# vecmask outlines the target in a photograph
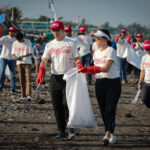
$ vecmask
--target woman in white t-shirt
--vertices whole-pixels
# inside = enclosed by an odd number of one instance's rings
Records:
[[[119,75],[119,71],[117,65],[117,59],[116,52],[111,46],[111,39],[110,35],[108,31],[104,29],[97,31],[94,35],[96,39],[97,45],[100,46],[100,49],[96,51],[95,52],[93,56],[94,64],[96,66],[85,67],[81,68],[79,72],[85,72],[88,74],[95,74],[96,79],[95,88],[96,95],[100,110],[105,127],[105,135],[103,139],[104,145],[113,144],[116,142],[116,136],[114,135],[115,121],[116,110],[118,101],[120,97],[121,91],[121,84]]]
[[[150,93],[149,95],[150,91],[150,41],[146,41],[144,44],[144,49],[145,49],[147,54],[142,57],[141,70],[140,76],[138,84],[138,88],[139,90],[141,89],[141,85],[144,79],[144,82],[142,88],[142,100],[145,105],[149,108],[150,108]]]
[[[31,100],[31,74],[32,54],[33,54],[32,45],[30,41],[26,39],[24,39],[24,35],[20,32],[18,34],[17,32],[16,38],[17,40],[13,43],[12,50],[12,55],[13,59],[17,61],[17,67],[19,75],[19,77],[21,88],[21,100],[23,101],[29,99],[27,100]]]

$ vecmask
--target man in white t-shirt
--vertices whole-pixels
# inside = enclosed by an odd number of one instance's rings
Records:
[[[10,86],[12,94],[15,94],[16,90],[15,92],[16,86],[16,61],[14,60],[13,59],[11,55],[12,49],[12,45],[16,39],[15,40],[15,35],[16,29],[14,27],[10,27],[8,31],[9,31],[9,35],[3,36],[0,40],[0,45],[3,45],[2,50],[0,57],[1,61],[0,62],[1,69],[0,70],[0,93],[4,87],[5,73],[6,67],[8,64],[8,66],[10,70]]]
[[[124,29],[122,29],[121,32],[121,34],[120,34],[116,37],[115,41],[117,45],[117,53],[118,65],[120,72],[120,78],[122,82],[122,84],[126,84],[127,82],[127,71],[128,63],[125,57],[124,59],[123,57],[125,50],[126,43],[129,43],[129,39],[127,39],[127,31]]]
[[[57,21],[53,22],[51,27],[53,35],[54,35],[55,39],[47,43],[44,52],[40,66],[38,76],[36,80],[37,84],[42,83],[42,78],[45,72],[45,69],[47,65],[48,60],[50,59],[51,65],[51,75],[50,82],[51,96],[53,104],[56,119],[58,130],[58,135],[54,136],[54,140],[67,138],[66,137],[66,135],[65,131],[69,115],[68,112],[68,108],[66,100],[66,94],[65,90],[66,86],[66,81],[63,80],[63,75],[70,69],[74,67],[75,67],[75,62],[80,68],[83,67],[80,61],[79,57],[79,53],[77,47],[77,43],[72,40],[65,38],[64,37],[64,24],[60,21]],[[74,138],[75,134],[73,129],[68,129],[69,135],[68,133],[68,138],[70,139]]]
[[[16,38],[17,40],[13,43],[12,50],[12,55],[13,59],[17,61],[17,67],[19,75],[20,84],[21,88],[21,101],[28,100],[26,99],[31,100],[31,74],[32,54],[33,54],[32,45],[29,39],[24,39],[24,37],[23,33],[19,32],[18,34],[17,32]]]
[[[81,58],[83,66],[91,66],[92,62],[92,55],[91,57],[92,53],[92,48],[93,40],[91,36],[87,34],[86,35],[86,30],[87,30],[85,26],[81,26],[80,28],[80,32],[78,36],[79,37],[80,45],[80,49],[79,51]],[[92,77],[91,79],[91,75],[88,75],[87,80],[88,78],[88,85],[89,85],[93,84],[91,82]]]
[[[143,103],[148,107],[146,108],[150,108],[150,39],[148,42],[147,40],[144,44],[144,48],[147,54],[142,57],[141,67],[141,71],[139,80],[138,85],[138,89],[139,91],[142,87],[142,99]],[[143,82],[144,80],[144,84]]]

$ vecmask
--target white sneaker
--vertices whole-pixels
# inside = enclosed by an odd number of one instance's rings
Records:
[[[31,96],[28,96],[27,99],[29,101],[33,100],[32,99]]]
[[[110,145],[111,144],[115,144],[117,141],[117,137],[116,136],[112,136],[109,140]]]
[[[26,101],[28,99],[25,97],[21,97],[21,99],[22,101]]]
[[[107,146],[109,143],[109,137],[108,136],[104,136],[103,141],[105,146]]]

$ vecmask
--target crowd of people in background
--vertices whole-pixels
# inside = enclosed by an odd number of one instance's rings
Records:
[[[45,76],[46,67],[49,62],[51,63],[51,76],[50,81],[51,95],[58,129],[58,133],[54,138],[54,140],[67,138],[65,131],[68,118],[68,110],[65,92],[66,83],[63,79],[63,74],[76,65],[80,72],[87,74],[87,83],[89,86],[93,85],[92,75],[95,75],[96,80],[95,87],[96,96],[104,125],[105,127],[105,134],[103,140],[105,145],[117,143],[117,138],[114,134],[116,111],[121,92],[121,84],[123,85],[128,83],[127,75],[128,63],[127,59],[123,57],[124,53],[123,45],[126,43],[132,46],[138,57],[142,58],[141,67],[141,71],[133,66],[134,73],[139,80],[138,85],[138,89],[141,90],[143,94],[142,99],[148,108],[150,108],[150,98],[149,94],[150,90],[150,41],[145,42],[142,33],[138,33],[134,39],[125,29],[121,29],[121,33],[117,35],[115,39],[112,39],[108,30],[102,29],[98,29],[95,34],[89,33],[87,28],[83,25],[79,28],[79,32],[74,36],[71,26],[64,27],[63,23],[59,21],[55,21],[52,25],[50,29],[54,35],[54,39],[46,44],[43,44],[43,38],[40,37],[36,39],[36,44],[33,46],[30,40],[25,38],[24,34],[21,32],[16,33],[16,29],[14,27],[10,27],[7,35],[0,38],[0,45],[2,45],[2,49],[0,57],[0,92],[3,92],[5,85],[5,74],[6,66],[8,65],[10,72],[10,89],[12,94],[17,94],[16,89],[16,69],[17,67],[19,78],[19,82],[21,89],[21,96],[20,101],[25,101],[29,100],[32,101],[31,83],[32,65],[34,64],[37,77],[36,81],[37,85],[46,83]],[[68,138],[71,139],[75,137],[75,130],[69,127],[68,132]]]

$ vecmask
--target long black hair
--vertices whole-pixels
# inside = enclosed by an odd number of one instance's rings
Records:
[[[109,36],[110,40],[109,41],[106,37],[102,37],[106,39],[107,39],[107,44],[108,46],[112,46],[111,37],[109,31],[105,29],[98,29]]]

